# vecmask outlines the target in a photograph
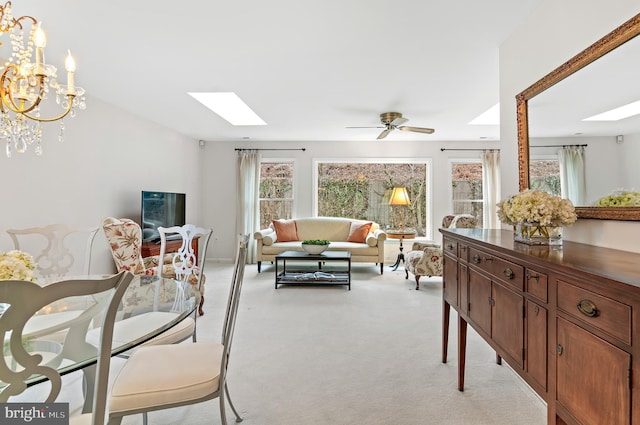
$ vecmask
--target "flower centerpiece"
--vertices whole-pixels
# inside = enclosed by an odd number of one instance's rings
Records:
[[[537,190],[525,190],[498,203],[498,217],[504,223],[514,225],[514,237],[516,241],[534,245],[562,245],[562,226],[573,224],[577,218],[574,206],[571,201],[549,193]]]
[[[32,275],[36,267],[36,264],[32,256],[24,252],[16,250],[5,252],[0,252],[0,280],[22,280],[35,282],[36,278]]]

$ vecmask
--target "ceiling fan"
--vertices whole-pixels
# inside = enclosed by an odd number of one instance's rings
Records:
[[[349,128],[384,128],[384,129],[377,138],[378,140],[386,137],[392,130],[397,129],[404,131],[409,131],[428,134],[432,134],[435,130],[432,128],[414,127],[401,125],[408,121],[408,119],[403,117],[401,113],[397,112],[386,112],[381,114],[380,115],[380,120],[383,126],[369,127],[346,127]]]

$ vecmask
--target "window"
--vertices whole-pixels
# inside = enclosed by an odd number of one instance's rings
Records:
[[[452,187],[452,214],[470,214],[476,217],[479,223],[483,223],[483,210],[482,163],[478,160],[452,161],[451,171]]]
[[[530,188],[550,193],[561,197],[560,165],[557,157],[536,158],[531,158],[529,169],[530,174],[529,178],[530,182]]]
[[[293,162],[268,162],[264,161],[261,163],[260,176],[260,189],[259,193],[260,213],[260,228],[265,228],[269,226],[273,220],[280,219],[288,219],[292,218],[293,203],[294,199],[293,194],[293,170],[294,166]]]
[[[430,211],[430,202],[428,174],[428,164],[426,160],[418,162],[408,162],[377,160],[373,162],[351,162],[316,161],[316,211],[318,216],[344,217],[374,221],[384,228],[393,228],[401,223],[406,227],[415,229],[419,236],[427,236],[428,211]],[[406,186],[412,205],[404,207],[390,207],[388,203],[393,187]]]

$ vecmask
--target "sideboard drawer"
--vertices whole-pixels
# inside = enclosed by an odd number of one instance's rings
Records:
[[[630,306],[571,284],[558,280],[557,285],[557,298],[558,308],[569,315],[593,326],[629,345],[631,344],[631,316],[632,312]]]
[[[534,297],[546,303],[548,300],[548,279],[547,274],[536,271],[527,267],[525,275],[526,283],[525,291]]]
[[[458,243],[455,241],[450,240],[445,238],[443,242],[443,251],[453,256],[457,256],[458,248]]]
[[[469,249],[467,245],[465,244],[459,243],[458,246],[458,258],[466,262],[468,261],[468,255]]]
[[[471,247],[469,250],[469,262],[473,265],[485,271],[500,281],[513,286],[520,290],[523,290],[524,274],[524,267],[501,258]]]

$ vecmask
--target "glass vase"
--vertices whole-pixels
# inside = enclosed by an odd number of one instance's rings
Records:
[[[514,225],[514,239],[515,241],[531,245],[544,245],[555,246],[562,245],[562,226],[543,226],[532,223],[521,223]]]

